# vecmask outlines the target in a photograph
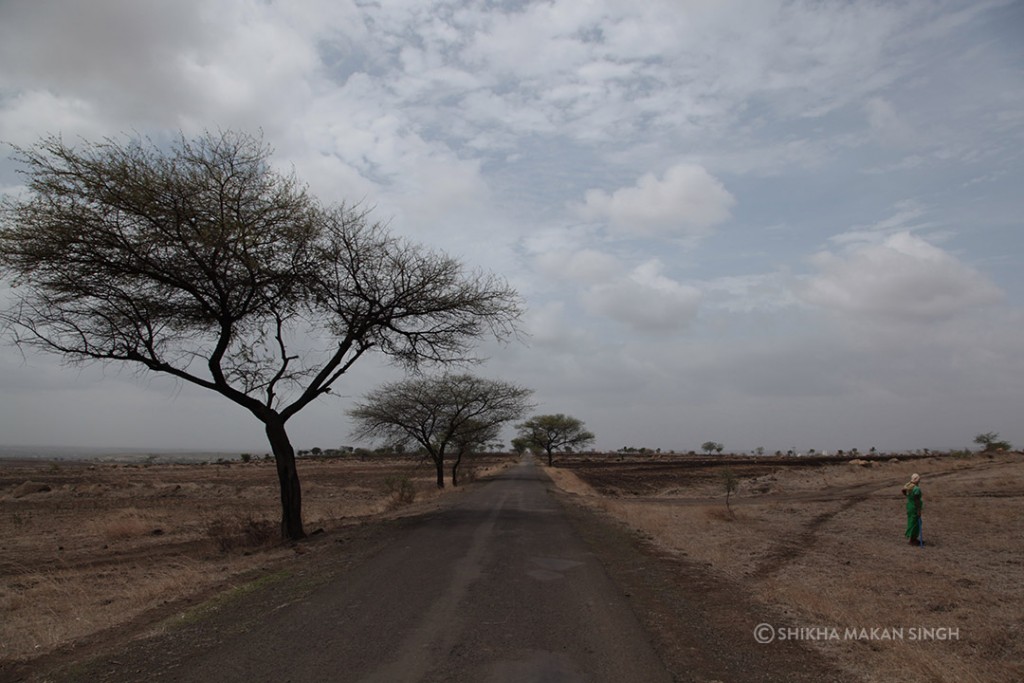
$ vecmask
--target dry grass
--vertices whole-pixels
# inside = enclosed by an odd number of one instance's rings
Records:
[[[159,535],[163,533],[162,520],[156,518],[152,515],[141,512],[134,508],[127,508],[115,516],[110,516],[100,519],[94,519],[89,522],[91,535],[110,541],[118,541],[148,534]]]
[[[782,612],[794,627],[835,627],[841,635],[848,628],[903,628],[904,640],[841,639],[813,644],[864,681],[907,680],[1013,682],[1024,680],[1024,619],[1019,606],[1024,603],[1024,481],[1019,454],[994,457],[936,458],[908,463],[888,462],[865,468],[843,464],[794,469],[767,468],[748,472],[732,502],[735,518],[726,511],[723,485],[710,476],[693,475],[693,487],[677,480],[654,496],[631,496],[619,486],[611,496],[586,483],[592,471],[608,492],[609,472],[595,469],[549,470],[558,485],[630,524],[668,551],[689,558],[731,578],[766,606],[765,614]],[[909,547],[902,535],[905,518],[899,488],[913,470],[923,475],[925,548]],[[956,640],[910,641],[909,628],[957,628]]]
[[[122,622],[128,616],[136,615],[169,598],[186,594],[209,582],[209,569],[203,561],[179,558],[157,567],[135,563],[101,571],[84,572],[74,569],[56,569],[36,571],[27,568],[16,578],[4,581],[0,597],[0,608],[5,614],[4,624],[0,629],[4,658],[44,653],[58,645],[70,642]]]
[[[558,468],[545,468],[546,473],[561,490],[574,495],[587,497],[592,502],[597,501],[598,495],[594,488],[582,480],[575,474],[569,470]]]
[[[93,633],[125,623],[158,606],[224,583],[246,572],[274,567],[297,554],[278,539],[279,501],[275,467],[269,462],[223,465],[140,465],[71,463],[54,464],[0,461],[0,632],[0,661],[26,658],[45,653]],[[421,460],[389,458],[363,462],[356,460],[301,460],[298,467],[302,481],[306,532],[336,529],[382,515],[414,514],[453,491],[436,489],[433,467]],[[407,481],[418,502],[395,509],[385,481],[392,477]],[[499,469],[506,464],[497,456],[474,460],[474,467]]]

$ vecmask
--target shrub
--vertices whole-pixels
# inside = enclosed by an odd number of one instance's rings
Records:
[[[385,478],[384,483],[385,493],[393,497],[393,500],[396,505],[405,505],[414,502],[416,493],[415,488],[411,480],[406,476],[397,477],[397,476]]]
[[[280,529],[279,524],[266,519],[255,519],[251,515],[244,519],[226,520],[216,520],[210,523],[207,528],[207,534],[222,552],[228,552],[235,549],[244,548],[255,548],[269,545],[280,539]]]
[[[999,434],[994,432],[990,432],[975,436],[974,443],[981,445],[983,452],[1006,451],[1012,450],[1012,446],[1009,442],[999,439]]]

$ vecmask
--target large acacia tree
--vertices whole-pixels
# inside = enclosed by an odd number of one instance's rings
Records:
[[[548,466],[552,465],[554,451],[558,449],[584,448],[595,440],[595,435],[585,429],[583,420],[560,413],[548,415],[537,415],[516,426],[519,434],[517,440],[519,444],[547,452]]]
[[[458,486],[458,469],[464,455],[497,438],[502,425],[518,418],[530,407],[528,401],[532,391],[510,383],[476,377],[468,374],[447,374],[436,377],[420,376],[386,384],[371,392],[348,412],[356,426],[355,437],[381,439],[392,443],[415,443],[424,449],[435,464],[437,487],[444,488],[444,467],[446,455],[452,454],[454,458],[451,473],[453,486]]]
[[[0,274],[13,285],[14,301],[1,315],[16,343],[42,348],[73,362],[120,362],[163,373],[217,393],[246,409],[262,423],[276,461],[282,502],[282,535],[293,540],[304,536],[300,486],[286,421],[330,389],[355,362],[373,350],[408,366],[465,360],[477,338],[490,334],[503,339],[515,334],[520,310],[519,296],[499,277],[466,269],[458,260],[395,237],[356,206],[320,204],[294,177],[276,172],[269,163],[270,151],[259,138],[244,133],[226,132],[179,140],[165,147],[138,138],[71,145],[51,136],[28,148],[15,148],[26,190],[4,200],[0,215]]]

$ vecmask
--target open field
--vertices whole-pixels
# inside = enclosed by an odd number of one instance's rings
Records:
[[[1021,454],[872,461],[862,466],[832,459],[657,456],[560,456],[548,473],[573,501],[611,513],[694,570],[680,576],[715,576],[765,610],[750,615],[751,626],[764,621],[778,628],[837,629],[841,638],[810,643],[859,680],[1024,681],[1024,621],[1019,606],[1024,603],[1024,474]],[[300,459],[307,533],[324,528],[323,543],[282,544],[277,541],[278,491],[273,463],[127,465],[113,463],[0,461],[0,667],[58,650],[74,658],[95,634],[111,634],[130,622],[132,630],[183,613],[206,596],[308,563],[329,547],[348,548],[363,533],[390,533],[375,521],[437,509],[453,489],[437,492],[431,465],[411,458]],[[902,536],[905,517],[899,487],[915,470],[923,476],[926,548],[909,548]],[[486,456],[471,463],[480,477],[515,461],[507,456]],[[394,483],[406,477],[418,493],[414,504],[397,506]],[[740,484],[726,509],[723,470],[731,469]],[[873,637],[846,638],[846,629],[890,629]],[[927,642],[911,641],[910,629],[935,628]],[[715,601],[694,587],[692,600]],[[637,558],[637,567],[651,567],[652,558]]]
[[[1021,453],[1006,454],[871,460],[862,465],[827,459],[658,456],[562,456],[548,472],[559,486],[583,504],[600,508],[641,532],[665,552],[705,566],[766,606],[764,616],[752,615],[751,625],[766,621],[777,629],[805,628],[810,631],[787,633],[813,644],[848,672],[868,681],[1024,681],[1024,463]],[[925,548],[910,547],[904,537],[905,513],[900,487],[914,471],[923,475]],[[737,477],[738,487],[726,509],[724,475],[727,468]]]
[[[0,460],[0,653],[0,663],[39,656],[106,629],[114,628],[183,598],[223,588],[256,572],[270,572],[297,553],[309,552],[314,546],[281,544],[279,540],[279,495],[273,462],[214,464],[119,464],[82,461],[45,462]],[[453,489],[437,490],[432,464],[419,459],[388,457],[362,461],[352,456],[340,459],[300,459],[306,533],[333,532],[360,525],[362,520],[422,512]],[[466,481],[509,464],[509,456],[478,456],[461,469]],[[398,505],[394,491],[404,477],[415,487],[416,501],[410,505]],[[344,533],[335,533],[335,541],[342,542]]]

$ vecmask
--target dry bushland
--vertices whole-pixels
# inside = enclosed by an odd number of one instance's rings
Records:
[[[643,463],[616,463],[570,459],[548,472],[561,488],[631,525],[667,551],[720,573],[766,606],[764,615],[751,615],[751,629],[762,621],[780,629],[813,629],[812,633],[788,631],[832,657],[839,665],[867,681],[899,680],[984,682],[1024,680],[1024,530],[1024,478],[1021,454],[869,461],[865,466],[842,462],[787,466],[778,460],[683,464],[663,458]],[[900,487],[915,470],[923,476],[925,548],[910,547],[903,536],[905,516]],[[732,515],[726,510],[722,467],[729,467],[738,474],[739,490],[731,497]]]

